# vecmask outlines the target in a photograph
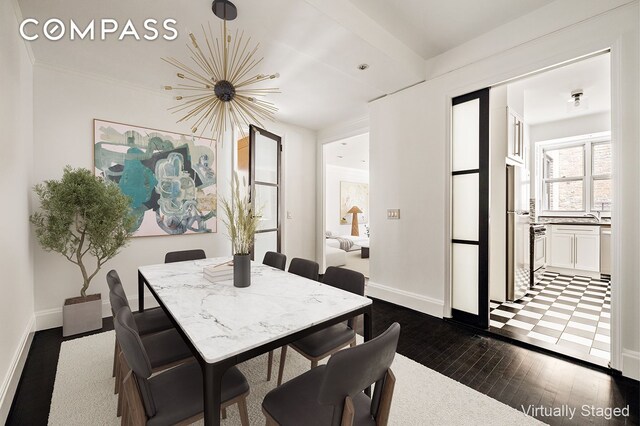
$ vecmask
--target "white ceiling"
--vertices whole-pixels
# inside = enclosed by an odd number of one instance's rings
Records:
[[[365,170],[369,170],[369,133],[360,135],[323,145],[324,149],[324,155],[325,163],[329,165]]]
[[[580,61],[520,80],[508,85],[508,90],[524,92],[524,121],[531,125],[567,119],[587,115],[610,111],[611,107],[610,68],[610,54],[603,54],[595,57]],[[571,97],[571,92],[577,89],[582,89],[584,93],[583,99],[587,98],[588,108],[584,110],[567,110],[567,104]]]
[[[387,10],[381,0],[235,0],[239,17],[228,25],[230,30],[241,29],[261,43],[258,55],[265,58],[257,72],[268,73],[280,72],[281,78],[275,81],[282,94],[271,95],[270,99],[279,107],[278,120],[317,130],[367,114],[367,101],[418,82],[424,78],[424,59],[457,45],[549,2],[545,0],[458,0],[452,1],[392,0]],[[215,32],[221,21],[211,13],[211,0],[18,0],[23,16],[36,18],[42,23],[53,16],[68,23],[71,18],[82,28],[92,19],[115,18],[122,26],[130,18],[139,29],[146,18],[177,19],[180,36],[176,41],[137,41],[129,37],[122,42],[113,37],[105,41],[71,40],[66,37],[54,42],[41,37],[32,43],[36,62],[104,76],[156,90],[164,85],[175,83],[175,70],[160,59],[171,56],[188,63],[187,43],[189,30],[199,36],[201,25],[211,24]],[[369,70],[359,71],[356,66],[361,63],[370,64]],[[404,33],[411,30],[411,38]]]
[[[474,38],[514,19],[552,2],[554,0],[349,0],[426,60]]]

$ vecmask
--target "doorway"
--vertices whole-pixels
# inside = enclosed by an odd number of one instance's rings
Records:
[[[369,210],[369,134],[365,133],[328,143],[323,145],[324,190],[324,255],[323,259],[325,268],[331,266],[342,267],[360,272],[368,279],[370,275],[370,250],[369,239],[370,235]]]
[[[614,187],[612,168],[610,53],[606,52],[493,87],[490,92],[491,114],[491,225],[490,234],[490,332],[600,366],[608,366],[611,354],[611,296],[612,270],[611,229],[617,225],[611,222]],[[528,284],[521,292],[516,283],[524,281]],[[522,221],[527,226],[515,226]]]

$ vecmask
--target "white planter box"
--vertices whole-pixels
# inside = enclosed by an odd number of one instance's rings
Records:
[[[102,328],[102,303],[100,294],[89,295],[85,298],[80,297],[76,298],[66,299],[63,308],[63,336],[65,337],[90,331]]]

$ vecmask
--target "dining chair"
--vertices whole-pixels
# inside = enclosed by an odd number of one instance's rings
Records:
[[[293,258],[289,266],[288,272],[316,281],[318,280],[319,268],[319,264],[313,261],[305,259],[299,258]]]
[[[384,333],[369,341],[354,347],[337,352],[331,357],[326,365],[317,367],[291,380],[269,392],[263,400],[262,407],[267,426],[277,425],[336,426],[368,425],[387,426],[396,378],[390,368],[395,355],[401,326],[395,322]],[[369,398],[362,390],[374,384],[373,396]]]
[[[134,318],[137,327],[141,335],[147,335],[174,328],[170,320],[160,307],[147,309],[142,312],[137,312],[133,313]],[[119,299],[118,306],[130,306],[121,281],[116,270],[112,270],[107,273],[106,278],[110,293],[114,293]],[[114,351],[114,359],[113,363],[112,376],[116,377],[119,359],[117,355],[119,351],[118,343],[116,339]],[[112,315],[115,319],[115,314],[118,310],[114,310],[112,305]],[[119,383],[116,383],[116,394],[118,389]]]
[[[286,262],[286,255],[279,253],[271,251],[267,251],[264,256],[262,263],[269,266],[279,269],[283,271],[285,270]]]
[[[166,253],[164,263],[170,263],[186,261],[193,260],[205,259],[206,257],[204,250],[200,249],[194,249],[192,250],[175,251]]]
[[[289,345],[295,350],[306,358],[311,361],[311,368],[317,367],[319,361],[347,346],[356,346],[356,317],[344,323],[335,324],[303,338]],[[365,278],[363,274],[352,270],[332,266],[326,269],[323,279],[323,283],[364,297]],[[278,377],[278,385],[281,384],[286,360],[287,346],[282,346]]]
[[[201,366],[195,362],[184,363],[159,373],[154,374],[147,349],[135,328],[135,322],[129,309],[124,308],[116,313],[114,324],[116,335],[121,347],[127,374],[123,386],[123,413],[122,424],[135,426],[142,425],[158,426],[191,424],[203,417],[203,380]],[[242,426],[249,426],[246,398],[249,393],[249,385],[245,377],[234,365],[228,369],[222,378],[222,408],[238,403]]]

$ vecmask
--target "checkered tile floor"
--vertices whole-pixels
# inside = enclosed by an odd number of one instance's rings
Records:
[[[541,280],[520,300],[515,302],[497,303],[491,302],[490,327],[495,331],[516,338],[526,336],[526,341],[533,344],[540,343],[549,350],[557,346],[559,352],[574,354],[578,356],[588,354],[606,362],[610,361],[610,280],[602,280],[581,276],[568,276],[550,272],[545,272]]]

